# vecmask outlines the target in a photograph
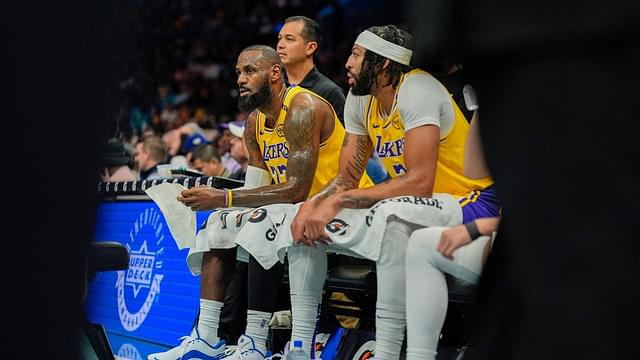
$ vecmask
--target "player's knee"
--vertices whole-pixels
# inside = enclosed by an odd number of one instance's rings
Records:
[[[416,230],[409,238],[406,258],[407,266],[412,266],[418,264],[424,264],[425,262],[433,264],[437,259],[438,254],[437,247],[441,237],[441,235],[445,228],[441,227],[430,227],[427,228]]]

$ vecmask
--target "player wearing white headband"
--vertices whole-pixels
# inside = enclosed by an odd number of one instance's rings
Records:
[[[499,210],[489,178],[474,180],[463,176],[463,153],[468,124],[445,88],[427,72],[410,68],[412,36],[392,25],[369,28],[357,37],[346,65],[350,89],[345,106],[345,125],[347,133],[341,152],[338,176],[319,193],[302,204],[290,228],[292,240],[296,244],[288,249],[294,339],[302,339],[306,348],[311,348],[320,299],[326,272],[326,249],[351,254],[377,261],[376,358],[398,359],[405,331],[405,258],[407,241],[413,230],[421,227],[458,225],[478,217],[495,216]],[[376,153],[393,179],[367,189],[357,189],[358,180],[372,151]]]

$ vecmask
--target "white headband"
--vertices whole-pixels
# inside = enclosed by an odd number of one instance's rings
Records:
[[[370,31],[364,30],[366,31],[361,32],[355,41],[355,44],[363,47],[368,50],[398,63],[409,66],[413,51],[383,39]]]

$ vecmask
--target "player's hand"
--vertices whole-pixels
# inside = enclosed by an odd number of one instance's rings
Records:
[[[472,240],[467,229],[463,224],[458,226],[444,230],[441,236],[441,238],[436,249],[444,256],[450,259],[453,259],[453,252],[460,247],[469,244]]]
[[[305,235],[305,227],[308,217],[314,210],[315,212],[316,204],[313,200],[306,200],[300,207],[291,225],[291,232],[294,244],[301,243],[314,247],[315,247],[313,241],[307,242]]]
[[[213,210],[225,206],[225,198],[224,191],[205,186],[200,186],[182,191],[180,196],[176,199],[188,207],[195,211],[200,210]]]
[[[326,199],[312,212],[308,216],[305,225],[305,243],[317,241],[328,245],[331,242],[326,232],[326,225],[333,220],[340,209],[339,205],[340,203],[339,195],[332,195]]]

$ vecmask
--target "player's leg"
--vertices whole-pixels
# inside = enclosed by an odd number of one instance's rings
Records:
[[[447,273],[472,284],[477,283],[481,272],[483,251],[491,237],[482,236],[466,246],[457,249],[453,254],[453,261],[445,257],[436,250],[442,233],[447,228],[439,227],[431,227],[414,231],[410,238],[406,258],[406,284],[407,334],[407,359],[435,359],[439,336],[446,316],[448,301],[448,291],[444,273]]]
[[[269,328],[269,322],[277,305],[278,293],[282,280],[284,265],[279,262],[270,269],[264,269],[252,255],[249,261],[248,284],[248,300],[247,323],[245,334],[251,338],[255,344],[255,348],[263,354],[266,352],[267,340]]]
[[[380,257],[376,263],[377,269],[377,292],[376,315],[376,340],[375,357],[386,360],[398,359],[403,342],[406,322],[405,303],[405,263],[407,242],[413,227],[404,222],[396,220],[390,220],[386,227],[381,246]]]
[[[236,248],[230,249],[213,249],[205,253],[203,258],[201,278],[200,301],[200,312],[198,324],[198,331],[201,337],[210,343],[215,343],[219,341],[218,334],[218,330],[221,310],[224,303],[225,293],[227,288],[233,277],[236,260]]]
[[[225,350],[225,344],[218,338],[218,330],[220,319],[220,315],[223,304],[226,289],[233,276],[236,258],[236,248],[229,249],[212,249],[204,254],[202,263],[201,274],[200,308],[198,322],[193,332],[177,346],[163,353],[150,354],[147,359],[156,360],[178,360],[185,354],[189,354],[195,357],[207,357],[211,358],[222,355]]]
[[[314,348],[319,309],[322,299],[322,292],[326,278],[327,268],[326,246],[318,245],[315,249],[304,245],[290,246],[287,250],[289,266],[289,272],[293,327],[292,332],[292,340],[302,340],[304,349],[312,359],[316,358]]]
[[[236,344],[240,336],[244,333],[246,326],[247,300],[247,289],[248,263],[237,258],[233,278],[227,287],[225,294],[224,303],[220,316],[220,325],[218,332],[220,338],[225,340],[227,344]]]

